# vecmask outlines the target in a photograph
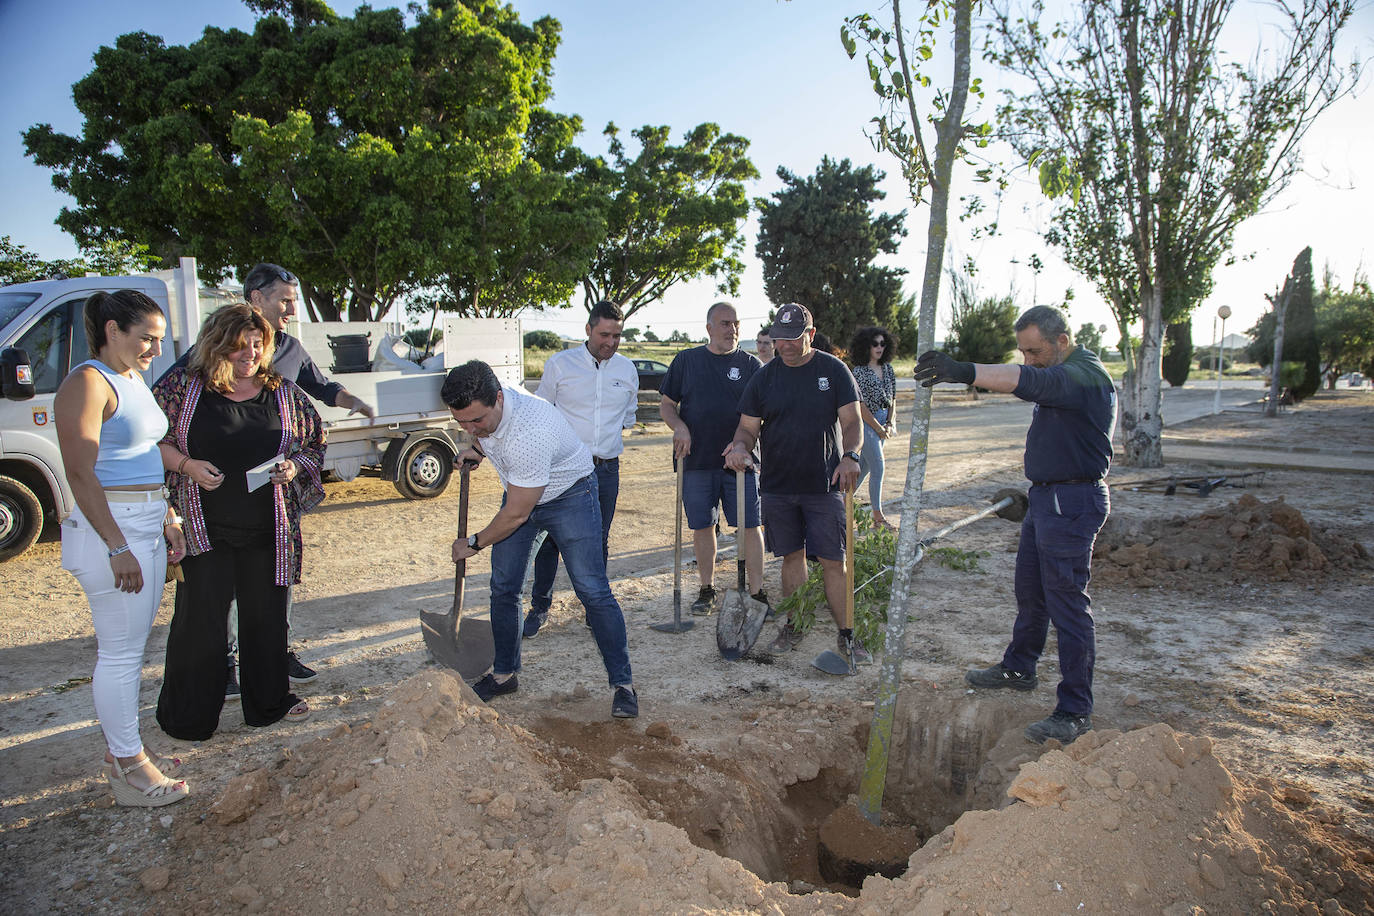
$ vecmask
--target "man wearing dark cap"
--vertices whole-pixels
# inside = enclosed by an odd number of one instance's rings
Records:
[[[853,491],[858,478],[861,425],[857,389],[850,372],[840,360],[811,346],[815,331],[810,312],[799,304],[789,303],[779,307],[769,333],[777,356],[753,375],[740,400],[740,423],[724,453],[727,468],[738,470],[748,467],[755,444],[761,445],[761,489],[765,542],[774,555],[782,558],[782,592],[785,597],[797,591],[807,579],[807,556],[815,556],[821,564],[827,601],[838,625],[845,606],[845,519],[843,491]],[[768,649],[774,654],[785,654],[800,645],[801,638],[789,617]],[[853,645],[856,662],[872,660],[867,652],[852,636],[851,627],[842,627],[838,643],[842,655]]]

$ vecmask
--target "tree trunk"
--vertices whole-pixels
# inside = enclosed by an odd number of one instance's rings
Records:
[[[900,678],[906,622],[914,568],[921,555],[917,526],[921,507],[928,451],[932,389],[918,384],[912,416],[908,468],[904,488],[887,620],[886,638],[865,763],[860,786],[858,810],[870,823],[879,824]],[[972,0],[953,0],[954,69],[948,107],[936,126],[936,153],[930,180],[931,195],[926,258],[918,323],[918,340],[934,342],[935,320],[948,227],[948,210],[952,171],[964,130],[963,118],[970,80]],[[903,69],[910,83],[902,26],[900,0],[892,0],[894,23]],[[912,128],[919,131],[920,120],[909,96],[908,105]]]
[[[1120,429],[1124,455],[1123,462],[1127,467],[1156,468],[1163,466],[1161,438],[1162,428],[1161,404],[1162,392],[1161,360],[1163,323],[1162,318],[1163,290],[1155,287],[1143,303],[1142,339],[1135,373],[1123,387],[1120,417]]]
[[[1286,314],[1288,301],[1288,294],[1292,283],[1286,283],[1283,291],[1275,303],[1275,315],[1274,348],[1269,395],[1266,403],[1265,416],[1272,418],[1277,416],[1281,379],[1281,373]]]

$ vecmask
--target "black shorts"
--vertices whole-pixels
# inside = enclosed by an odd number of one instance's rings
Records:
[[[845,514],[843,493],[838,490],[823,494],[775,494],[765,493],[761,496],[766,547],[777,557],[784,557],[804,548],[808,556],[829,560],[843,560],[845,556]]]

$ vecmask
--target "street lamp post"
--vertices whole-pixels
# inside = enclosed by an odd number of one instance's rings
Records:
[[[1221,388],[1222,368],[1224,364],[1225,330],[1225,321],[1232,313],[1229,306],[1223,305],[1216,310],[1221,322],[1219,344],[1216,354],[1216,388],[1214,400],[1214,414],[1219,414],[1221,410]],[[1216,340],[1216,324],[1214,318],[1214,340]]]

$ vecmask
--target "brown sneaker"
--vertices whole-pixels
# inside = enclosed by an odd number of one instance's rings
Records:
[[[773,655],[783,655],[796,649],[804,639],[804,635],[797,631],[789,618],[779,629],[777,636],[768,646],[765,651]]]

